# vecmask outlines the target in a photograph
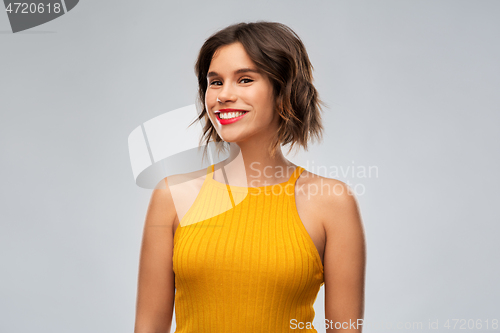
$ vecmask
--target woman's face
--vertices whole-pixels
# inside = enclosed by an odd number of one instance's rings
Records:
[[[220,137],[227,142],[243,143],[258,138],[258,141],[267,140],[276,135],[279,117],[274,110],[274,100],[272,84],[265,74],[261,72],[247,54],[242,44],[238,42],[228,45],[222,46],[215,52],[210,65],[207,77],[208,83],[205,100],[205,105],[211,121]]]

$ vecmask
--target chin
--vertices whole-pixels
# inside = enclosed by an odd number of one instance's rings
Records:
[[[248,137],[248,135],[244,135],[240,132],[242,131],[222,131],[218,133],[221,138],[226,142],[231,143],[235,143],[240,142],[244,140]],[[229,133],[232,132],[234,133]]]
[[[221,136],[219,135],[222,139],[224,142],[231,143],[237,143],[242,141],[241,138],[229,136]]]

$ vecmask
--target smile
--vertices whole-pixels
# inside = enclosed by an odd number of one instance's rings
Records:
[[[216,116],[219,121],[220,125],[225,125],[233,123],[243,118],[246,113],[248,113],[249,112],[241,111],[234,111],[232,112],[222,112],[216,113]]]
[[[246,112],[241,111],[239,112],[228,112],[220,113],[218,114],[220,119],[230,119],[238,117],[244,114]]]

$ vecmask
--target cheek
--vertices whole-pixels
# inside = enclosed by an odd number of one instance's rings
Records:
[[[273,97],[272,92],[266,89],[260,89],[254,91],[248,96],[255,104],[259,105],[260,108],[268,109],[269,108],[274,108],[273,103],[274,98]]]
[[[261,107],[266,114],[267,114],[271,119],[274,112],[274,96],[268,91],[270,90],[263,90],[261,93],[259,101]]]
[[[264,125],[268,123],[272,120],[274,108],[272,96],[269,96],[269,91],[264,89],[260,89],[254,91],[246,96],[253,105],[257,112],[255,115],[257,121],[260,125]]]
[[[212,104],[213,104],[214,100],[214,95],[212,91],[208,90],[207,91],[205,94],[205,104],[209,105]]]

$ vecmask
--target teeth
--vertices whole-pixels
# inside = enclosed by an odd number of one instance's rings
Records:
[[[219,117],[222,119],[229,119],[233,118],[238,117],[244,114],[246,112],[241,112],[241,111],[239,112],[223,112],[219,113]]]

